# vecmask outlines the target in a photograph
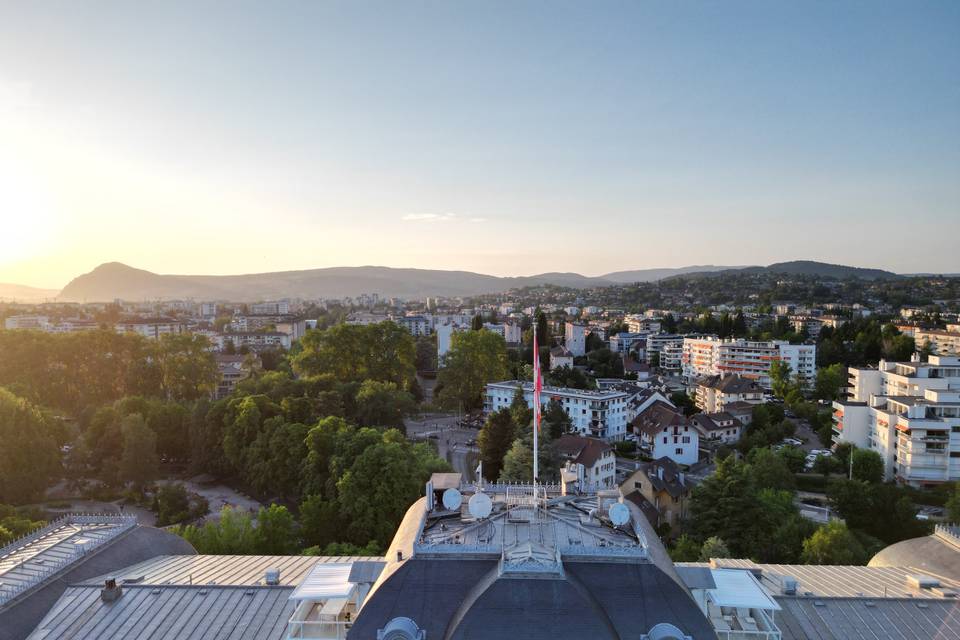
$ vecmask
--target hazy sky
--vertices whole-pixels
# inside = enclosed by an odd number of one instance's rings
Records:
[[[516,275],[558,270],[596,275],[613,270],[693,264],[759,264],[802,258],[911,271],[960,271],[960,2],[935,2],[498,2],[66,2],[0,0],[0,281],[55,287],[107,260],[166,273],[233,273],[361,264],[456,269]]]

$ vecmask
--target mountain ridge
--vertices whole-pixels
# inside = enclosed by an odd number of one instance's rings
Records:
[[[527,276],[501,277],[472,272],[374,266],[342,267],[216,276],[160,274],[114,262],[101,264],[90,272],[76,277],[63,288],[58,297],[62,301],[93,302],[111,301],[117,298],[131,300],[184,298],[243,301],[283,298],[336,298],[375,292],[386,297],[417,298],[429,296],[466,296],[500,292],[515,288],[549,284],[574,288],[602,287],[637,282],[650,282],[673,277],[706,277],[729,273],[770,273],[835,275],[831,277],[900,278],[892,272],[809,261],[792,261],[767,266],[731,267],[704,265],[673,268],[620,271],[594,277],[568,272],[551,272]]]

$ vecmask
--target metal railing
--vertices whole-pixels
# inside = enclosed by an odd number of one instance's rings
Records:
[[[30,577],[16,584],[5,584],[0,580],[0,607],[25,592],[35,587],[91,551],[136,526],[137,522],[136,516],[109,514],[68,514],[4,547],[0,555],[2,557],[25,548],[68,525],[107,524],[118,525],[108,530],[99,532],[96,537],[92,537],[87,544],[74,546],[67,556],[56,561],[45,561],[42,566],[26,568],[27,563],[35,560],[36,556],[32,556],[10,567],[3,573],[9,573],[16,570],[27,571]]]
[[[287,638],[290,639],[313,638],[325,640],[338,640],[345,639],[349,630],[353,622],[337,621],[307,621],[289,620]]]

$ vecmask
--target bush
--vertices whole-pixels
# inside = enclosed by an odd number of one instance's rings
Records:
[[[801,473],[795,474],[797,490],[818,493],[825,493],[829,480],[827,477],[819,474],[812,474]]]

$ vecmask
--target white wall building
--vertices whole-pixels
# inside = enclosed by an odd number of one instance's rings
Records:
[[[628,410],[627,405],[633,394],[616,390],[597,391],[545,386],[541,396],[544,408],[553,400],[557,400],[571,419],[573,430],[583,435],[597,437],[610,441],[624,440],[626,430]],[[533,382],[515,380],[487,384],[484,409],[487,414],[510,406],[518,386],[522,386],[524,397],[529,407],[533,408]]]
[[[571,352],[564,347],[559,345],[552,348],[550,352],[549,370],[552,371],[565,367],[572,369],[574,365],[574,358]]]
[[[636,417],[631,426],[638,435],[642,446],[648,449],[652,458],[656,459],[666,457],[679,464],[691,465],[698,461],[699,453],[699,432],[692,422],[671,404],[663,401],[657,401],[650,405]]]
[[[258,303],[250,305],[250,313],[255,315],[260,314],[267,315],[265,314],[284,315],[290,313],[290,305],[289,300],[280,300],[278,301],[273,301]]]
[[[894,479],[917,487],[960,480],[960,357],[931,355],[928,363],[881,361],[876,369],[850,367],[849,400],[834,402],[834,435],[837,442],[849,442],[858,447],[876,450],[884,461],[885,479]]]
[[[119,333],[133,333],[141,335],[149,339],[159,339],[162,335],[177,334],[184,332],[184,325],[179,321],[168,318],[153,318],[151,319],[139,319],[122,321],[115,324],[115,330]]]
[[[564,434],[555,443],[555,447],[564,463],[562,473],[575,483],[580,491],[591,492],[616,487],[616,460],[613,448],[606,441],[569,434]]]
[[[568,322],[565,325],[565,346],[575,357],[585,355],[585,326],[576,323]]]
[[[609,338],[610,350],[616,353],[629,353],[633,347],[639,343],[645,346],[648,332],[621,332]],[[638,359],[644,361],[643,356]]]
[[[816,371],[816,345],[792,345],[785,341],[754,342],[742,339],[722,339],[715,337],[685,338],[683,343],[682,374],[688,383],[700,377],[735,373],[754,381],[766,390],[772,386],[769,374],[771,363],[776,360],[784,361],[791,367],[791,375],[798,376],[805,385],[812,384]]]

